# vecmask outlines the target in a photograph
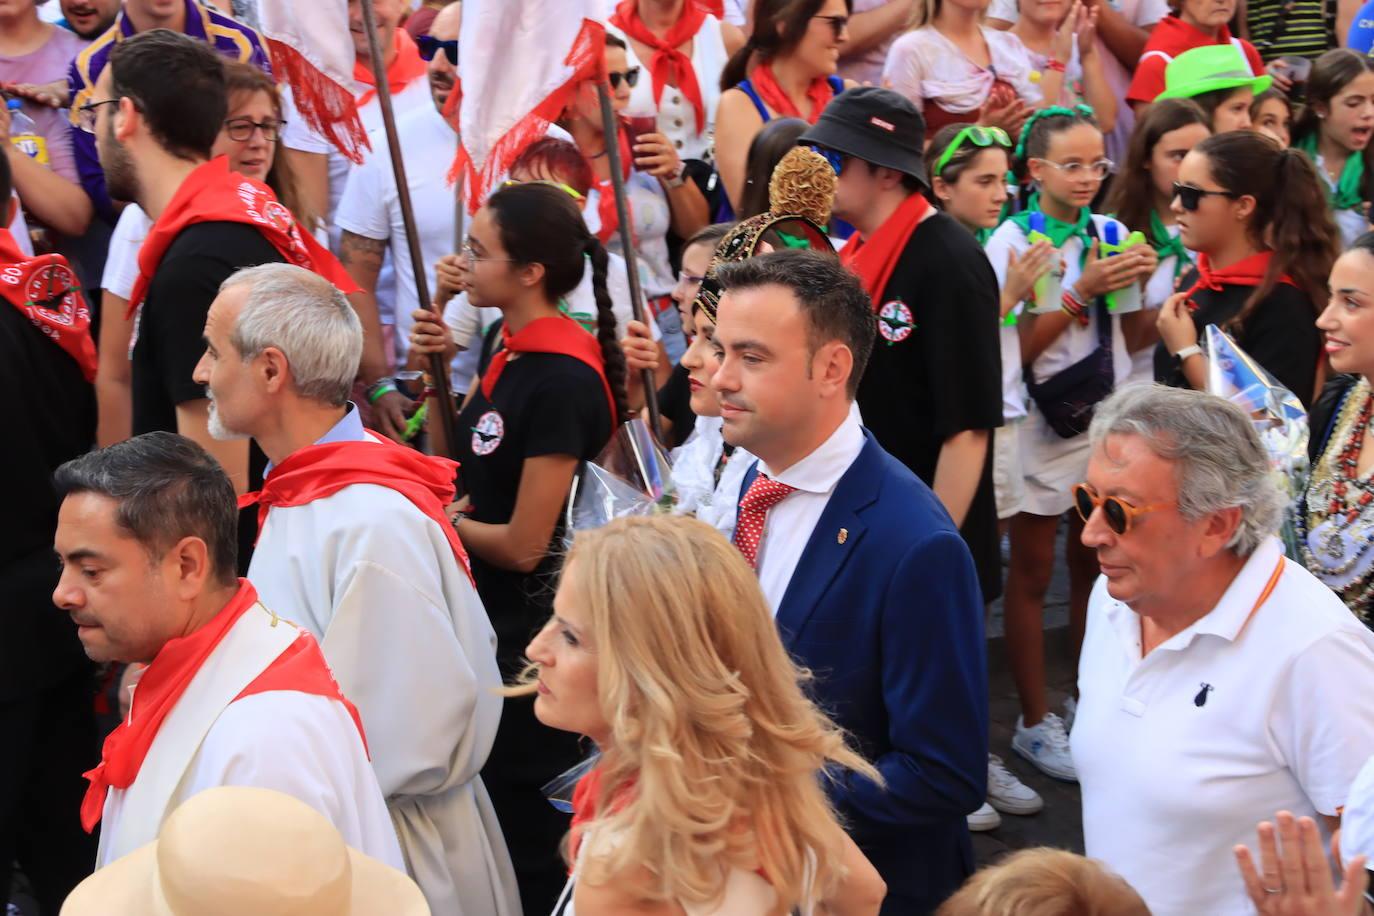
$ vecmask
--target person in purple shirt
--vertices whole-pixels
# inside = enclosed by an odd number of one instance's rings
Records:
[[[115,219],[114,206],[105,188],[105,179],[96,152],[95,137],[78,126],[82,107],[90,102],[94,88],[115,44],[136,34],[158,28],[165,28],[208,42],[225,57],[252,63],[270,74],[271,66],[264,39],[255,30],[216,10],[201,6],[193,0],[127,0],[113,26],[78,55],[72,63],[68,77],[73,146],[81,184],[90,197],[98,215],[112,224]]]

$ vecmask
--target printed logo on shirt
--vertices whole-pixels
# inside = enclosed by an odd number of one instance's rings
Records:
[[[24,285],[23,295],[32,320],[36,320],[33,313],[41,313],[43,321],[70,327],[80,320],[88,320],[89,313],[82,300],[78,297],[79,283],[73,271],[66,264],[52,263],[34,269]],[[23,270],[16,266],[5,268],[0,278],[3,282],[16,286],[23,282]]]
[[[472,429],[472,437],[471,446],[473,453],[479,456],[489,455],[498,448],[504,435],[504,422],[500,413],[495,410],[490,410],[483,414]]]
[[[878,312],[878,329],[882,337],[887,341],[890,346],[903,341],[908,338],[914,329],[915,325],[912,313],[907,305],[899,299],[886,302]]]

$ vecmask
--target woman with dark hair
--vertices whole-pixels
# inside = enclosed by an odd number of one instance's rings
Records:
[[[768,191],[770,178],[777,165],[790,149],[796,146],[797,140],[810,125],[800,118],[787,117],[774,119],[766,123],[750,143],[747,157],[744,189],[737,215],[739,219],[745,219],[769,211]]]
[[[1105,208],[1127,226],[1143,232],[1160,261],[1144,290],[1143,307],[1157,311],[1174,291],[1179,277],[1193,266],[1193,256],[1179,239],[1179,228],[1170,204],[1180,164],[1193,147],[1211,134],[1206,113],[1188,99],[1169,99],[1154,103],[1137,123],[1128,146],[1126,162],[1115,178]],[[1151,382],[1154,377],[1154,348],[1159,336],[1153,322],[1139,321],[1124,328],[1133,366],[1128,382]]]
[[[1250,107],[1250,118],[1253,129],[1275,140],[1280,146],[1287,147],[1291,145],[1291,133],[1294,116],[1294,104],[1284,92],[1276,88],[1270,88],[1256,95]]]
[[[505,678],[520,672],[524,647],[550,614],[552,586],[559,564],[563,509],[578,463],[596,457],[626,415],[624,358],[615,338],[615,324],[606,284],[607,256],[568,193],[548,184],[528,183],[497,190],[471,221],[461,263],[464,285],[475,305],[499,308],[504,320],[487,334],[477,384],[457,420],[462,439],[446,447],[436,399],[428,402],[436,450],[458,458],[466,496],[455,508],[454,525],[471,557],[472,573],[497,635],[497,657]],[[557,851],[568,821],[544,799],[540,787],[579,761],[577,739],[538,726],[528,702],[509,700],[483,777],[506,836],[527,913],[551,909],[565,876]],[[559,300],[577,287],[589,257],[598,312],[598,334],[594,337],[559,311]],[[433,317],[413,332],[414,344],[436,353],[447,332]]]
[[[1348,246],[1370,229],[1369,206],[1374,197],[1374,150],[1370,141],[1374,134],[1374,61],[1352,50],[1339,48],[1327,52],[1316,60],[1306,85],[1306,104],[1293,129],[1293,146],[1307,153],[1327,186],[1333,216],[1341,234],[1342,247]]]
[[[1205,326],[1215,323],[1306,405],[1311,403],[1317,389],[1321,342],[1313,323],[1326,296],[1326,283],[1340,242],[1327,202],[1327,194],[1306,155],[1294,149],[1283,150],[1266,137],[1247,131],[1214,135],[1197,144],[1180,165],[1171,205],[1179,226],[1181,243],[1199,254],[1196,268],[1181,276],[1178,289],[1160,310],[1157,321],[1161,342],[1155,353],[1155,379],[1169,385],[1204,390],[1208,364],[1199,344]]]
[[[814,125],[828,102],[848,85],[836,75],[841,49],[848,39],[848,22],[853,0],[754,0],[752,32],[744,47],[731,56],[720,76],[722,93],[717,118],[715,146],[717,168],[732,208],[738,213],[743,203],[748,153],[752,140],[765,124],[777,117],[796,117]]]

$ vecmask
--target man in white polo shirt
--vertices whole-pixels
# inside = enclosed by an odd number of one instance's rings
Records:
[[[1082,790],[1086,854],[1107,863],[1138,890],[1156,916],[1223,916],[1253,913],[1231,849],[1253,839],[1255,824],[1281,810],[1315,817],[1328,834],[1356,776],[1374,746],[1374,636],[1303,566],[1285,560],[1276,532],[1284,503],[1273,484],[1267,455],[1249,418],[1239,407],[1204,393],[1160,387],[1132,387],[1100,404],[1090,431],[1093,449],[1086,482],[1075,490],[1076,506],[1085,517],[1084,544],[1096,549],[1103,572],[1091,599],[1079,671],[1080,701],[1070,743]]]

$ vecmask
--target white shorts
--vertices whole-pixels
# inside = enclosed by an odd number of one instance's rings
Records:
[[[1042,516],[1059,516],[1073,507],[1071,488],[1084,479],[1091,451],[1089,437],[1085,432],[1071,439],[1062,438],[1050,428],[1036,406],[1031,403],[1025,420],[1021,424],[1019,442],[1025,485],[1021,511]]]
[[[1022,418],[1005,421],[1003,426],[993,430],[993,479],[998,520],[1011,518],[1022,510],[1025,490],[1024,471],[1020,453],[1019,438]]]

